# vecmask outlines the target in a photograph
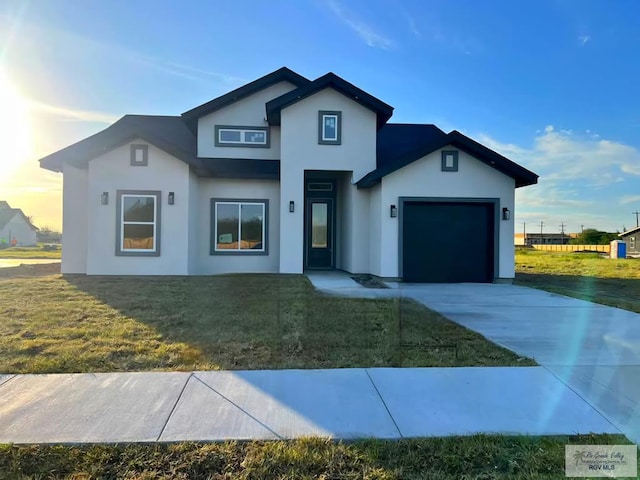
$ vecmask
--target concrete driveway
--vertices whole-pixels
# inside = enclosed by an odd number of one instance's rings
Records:
[[[640,443],[640,315],[626,311],[519,286],[496,284],[451,284],[443,285],[390,283],[394,293],[386,292],[382,295],[406,296],[417,300],[447,317],[522,355],[532,357],[584,399],[636,443]]]

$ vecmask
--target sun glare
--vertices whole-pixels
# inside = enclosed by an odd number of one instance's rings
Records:
[[[16,89],[0,71],[0,145],[2,145],[2,152],[0,156],[1,175],[5,180],[11,177],[12,173],[24,162],[28,160],[31,152],[30,139],[30,127],[27,103]]]

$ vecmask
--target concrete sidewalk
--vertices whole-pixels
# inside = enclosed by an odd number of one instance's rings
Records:
[[[314,272],[308,275],[314,286],[324,292],[337,295],[363,298],[400,297],[411,298],[442,314],[446,317],[521,355],[533,358],[605,416],[631,440],[640,444],[640,314],[521,286],[502,284],[411,284],[388,282],[389,289],[367,289],[354,282],[345,272]]]
[[[0,443],[69,443],[102,442],[208,441],[234,439],[278,439],[314,435],[346,439],[373,437],[382,438],[459,435],[479,433],[532,434],[620,433],[618,429],[544,367],[498,367],[494,368],[383,368],[363,369],[125,373],[27,375],[0,375]]]

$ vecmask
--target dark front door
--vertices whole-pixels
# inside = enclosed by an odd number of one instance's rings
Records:
[[[406,202],[403,207],[402,244],[403,279],[408,282],[425,282],[438,283],[461,282],[492,282],[494,275],[494,205],[490,203],[466,203],[456,202],[444,203],[422,202]]]
[[[306,251],[306,268],[330,269],[334,267],[334,199],[312,198],[307,198],[306,203],[305,247]]]

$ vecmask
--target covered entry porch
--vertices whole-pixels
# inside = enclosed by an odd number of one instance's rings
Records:
[[[352,171],[326,171],[306,170],[304,174],[303,266],[304,270],[343,270],[353,273],[363,273],[368,271],[368,240],[368,216],[368,192],[359,191],[352,183]],[[360,229],[353,223],[360,223]]]

